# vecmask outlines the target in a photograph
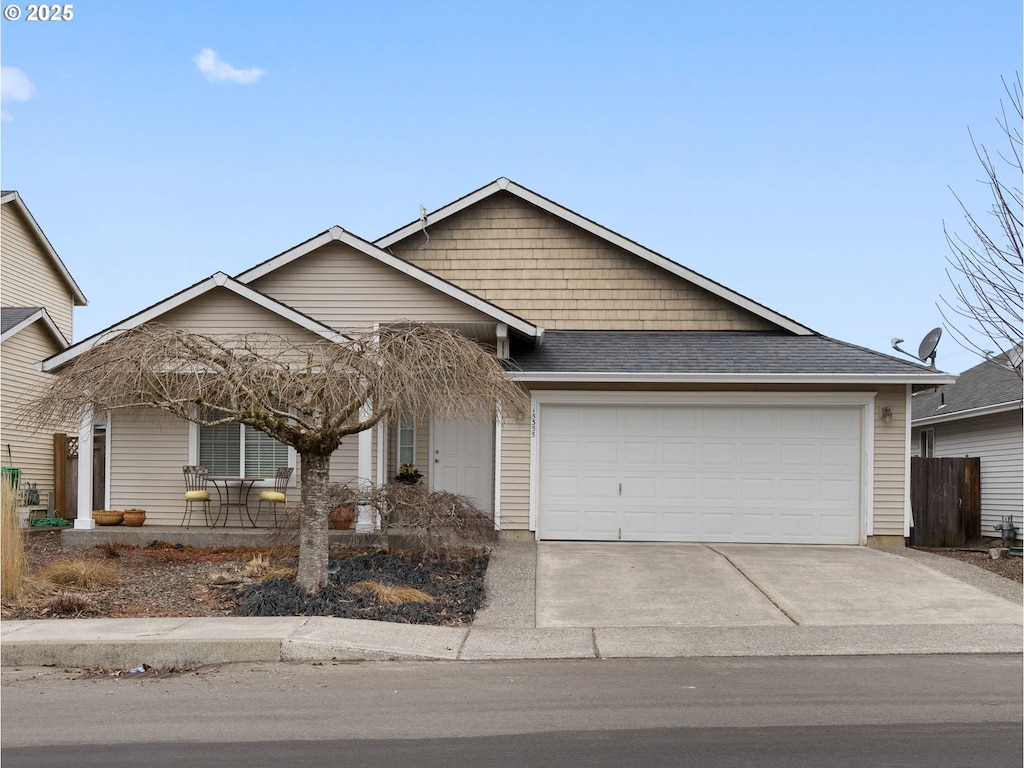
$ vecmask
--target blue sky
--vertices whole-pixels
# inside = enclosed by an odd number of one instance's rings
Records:
[[[76,312],[75,339],[81,339],[219,270],[233,275],[336,224],[371,240],[415,219],[421,204],[431,211],[503,175],[826,335],[887,352],[895,335],[912,351],[927,331],[943,322],[936,305],[949,289],[943,225],[967,233],[951,187],[979,214],[989,206],[967,129],[992,148],[1001,148],[997,119],[1004,86],[1022,66],[1022,7],[1018,0],[901,1],[539,2],[119,2],[74,2],[71,21],[0,21],[3,104],[0,132],[0,178],[4,189],[17,188],[91,302]],[[958,372],[978,362],[947,335],[939,346],[939,367]]]

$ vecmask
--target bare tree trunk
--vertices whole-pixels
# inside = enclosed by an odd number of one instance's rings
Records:
[[[296,579],[297,584],[308,592],[317,592],[327,584],[327,569],[329,554],[328,525],[329,515],[328,504],[329,456],[302,453],[301,458],[301,498],[299,562]]]

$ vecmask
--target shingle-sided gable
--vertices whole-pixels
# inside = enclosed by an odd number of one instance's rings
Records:
[[[687,280],[654,263],[664,257],[643,258],[601,235],[597,224],[587,229],[510,191],[495,191],[453,213],[428,218],[427,232],[399,230],[402,240],[389,236],[379,241],[395,254],[534,323],[553,329],[678,330],[768,331],[779,328],[763,315],[749,310],[723,296]],[[554,212],[564,210],[551,203]]]

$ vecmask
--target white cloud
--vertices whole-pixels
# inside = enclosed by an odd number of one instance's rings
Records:
[[[16,101],[21,102],[29,100],[36,95],[35,87],[22,70],[18,67],[0,66],[0,102]],[[0,110],[0,120],[9,121],[14,118],[5,110]]]
[[[199,69],[210,82],[222,82],[227,81],[242,84],[256,83],[265,73],[262,69],[254,68],[240,70],[219,59],[215,50],[205,48],[193,59]]]

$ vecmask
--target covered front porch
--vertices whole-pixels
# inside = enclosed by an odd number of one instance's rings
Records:
[[[262,478],[225,490],[224,478],[211,478],[209,518],[200,510],[186,510],[184,466],[204,463],[201,435],[196,425],[152,409],[85,418],[79,432],[78,507],[72,535],[83,530],[97,536],[92,543],[110,540],[148,541],[159,532],[161,540],[211,546],[237,541],[239,536],[273,536],[278,529],[274,520],[295,521],[301,498],[301,458],[290,448],[278,458],[293,469],[286,491],[286,503],[272,514],[258,502],[261,491],[273,488],[273,478]],[[410,464],[422,475],[422,485],[432,490],[444,490],[472,497],[479,508],[501,523],[495,490],[496,468],[500,466],[501,424],[493,422],[435,422],[404,413],[345,440],[330,460],[330,483],[355,487],[390,483]],[[140,527],[98,525],[93,515],[93,498],[103,498],[103,510],[145,509],[147,521]],[[106,467],[105,485],[94,497],[91,444],[96,434],[104,435]],[[358,533],[371,533],[378,527],[369,508],[360,508],[355,528]],[[248,475],[244,452],[247,438],[243,436],[241,461],[233,475]],[[224,505],[228,492],[234,504]]]

